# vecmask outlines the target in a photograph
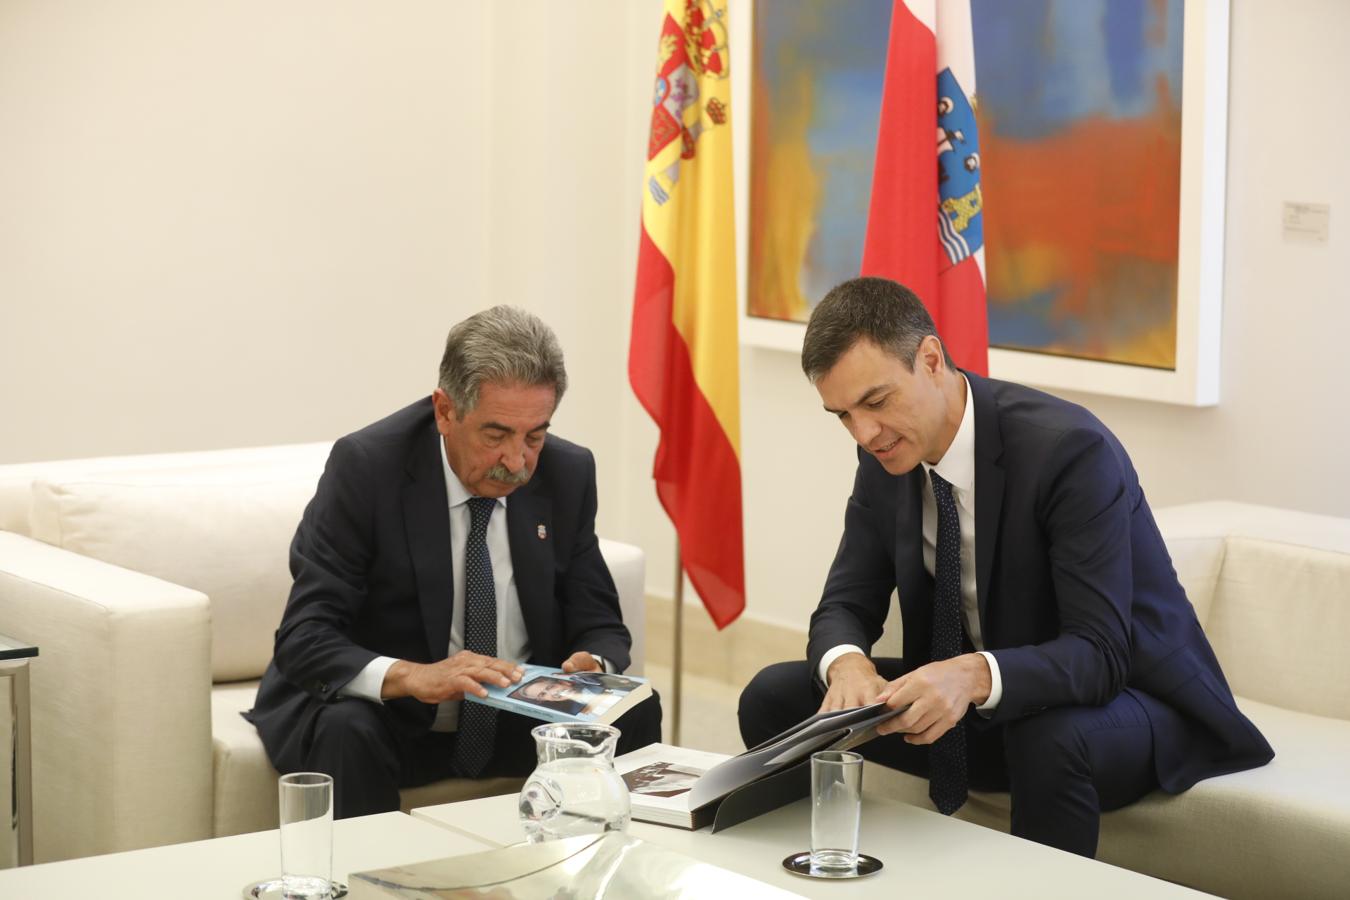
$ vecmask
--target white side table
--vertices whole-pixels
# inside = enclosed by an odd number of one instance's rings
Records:
[[[0,633],[0,677],[10,681],[10,710],[12,725],[11,770],[10,774],[12,802],[7,827],[7,840],[17,842],[17,861],[20,866],[31,865],[33,861],[33,829],[30,700],[28,663],[39,654],[37,647]]]

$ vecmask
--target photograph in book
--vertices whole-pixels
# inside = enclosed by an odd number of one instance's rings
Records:
[[[611,723],[653,693],[647,679],[632,676],[595,672],[564,673],[558,668],[527,665],[520,681],[504,688],[485,684],[489,696],[481,698],[466,693],[465,699],[550,722]]]
[[[688,792],[698,778],[705,770],[663,762],[658,762],[640,768],[626,774],[622,777],[632,793],[661,797],[673,797]]]
[[[690,789],[704,773],[729,758],[723,754],[695,750],[657,743],[617,757],[614,766],[629,788],[632,815],[637,820],[686,828],[695,828],[695,817],[690,805]]]

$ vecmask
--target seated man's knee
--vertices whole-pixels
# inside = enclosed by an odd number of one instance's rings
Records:
[[[614,724],[622,732],[618,745],[620,753],[630,752],[661,740],[661,727],[663,714],[659,694],[654,690],[651,697],[639,703],[623,715]]]
[[[1004,748],[1010,781],[1025,784],[1043,779],[1058,779],[1067,774],[1087,775],[1087,748],[1081,726],[1080,711],[1076,706],[1048,710],[1007,723],[1003,736]]]
[[[742,691],[739,702],[738,717],[742,737],[747,746],[755,746],[812,714],[819,705],[820,699],[810,677],[809,666],[804,660],[774,664],[762,669]]]
[[[322,748],[341,748],[349,750],[359,747],[382,747],[393,744],[393,737],[383,709],[370,701],[356,698],[345,698],[325,705],[316,714],[311,745],[312,750]]]

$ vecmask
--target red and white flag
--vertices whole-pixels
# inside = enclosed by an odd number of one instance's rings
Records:
[[[975,65],[969,0],[895,0],[893,10],[862,274],[885,277],[904,283],[924,301],[950,354],[960,367],[982,374],[988,373],[988,339],[979,144],[972,99],[975,95]],[[927,142],[936,123],[936,150]]]

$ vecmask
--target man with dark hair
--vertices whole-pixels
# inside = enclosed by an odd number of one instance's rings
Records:
[[[590,451],[548,433],[550,420],[567,386],[562,354],[552,331],[535,315],[503,305],[474,315],[450,330],[434,394],[337,441],[291,546],[292,589],[254,708],[245,716],[256,725],[271,760],[280,772],[317,771],[334,775],[336,816],[345,817],[398,809],[399,789],[444,778],[526,774],[534,767],[533,720],[461,700],[466,692],[485,697],[484,683],[506,686],[521,679],[521,663],[560,666],[567,672],[619,672],[628,666],[631,641],[593,528],[597,506],[595,464]],[[624,753],[660,739],[660,703],[654,696],[619,719]]]
[[[1113,434],[1087,410],[1036,390],[963,372],[953,366],[921,301],[897,282],[863,277],[837,286],[813,311],[802,348],[802,369],[859,446],[857,472],[839,548],[810,627],[807,662],[780,663],[761,671],[741,695],[740,725],[749,747],[814,713],[883,701],[903,711],[861,752],[882,764],[928,778],[934,806],[948,815],[963,805],[968,787],[1011,791],[1012,834],[1091,857],[1096,851],[1100,812],[1129,804],[1157,788],[1174,794],[1209,776],[1263,765],[1274,756],[1270,746],[1236,706],[1223,674],[1180,584],[1128,456]],[[869,650],[882,633],[892,591],[897,591],[903,623],[903,658],[869,658]]]

